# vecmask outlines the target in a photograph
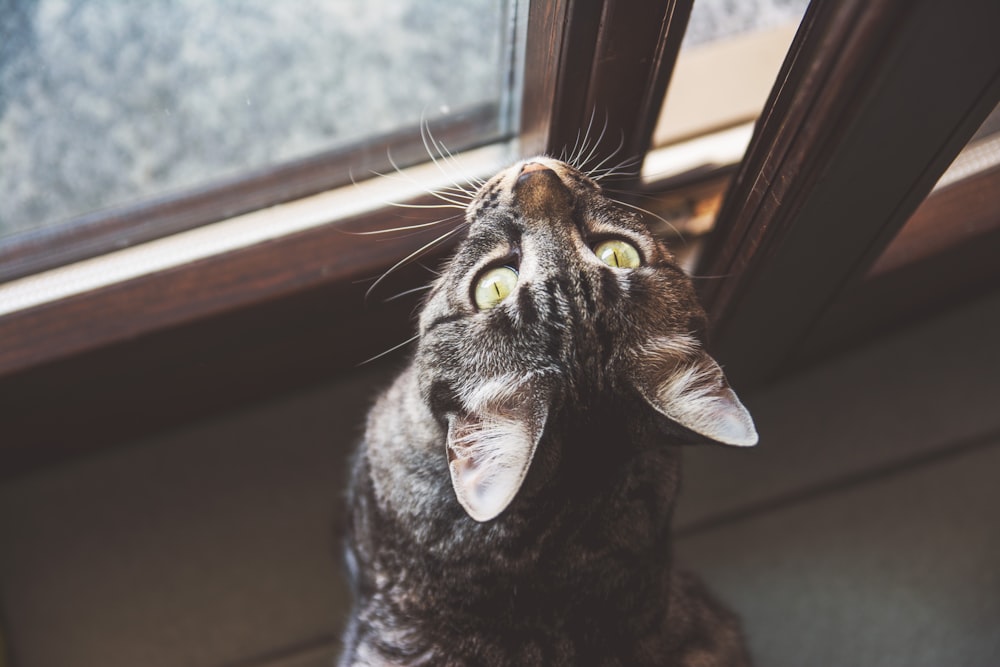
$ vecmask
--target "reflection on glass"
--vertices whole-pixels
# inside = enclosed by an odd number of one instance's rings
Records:
[[[53,223],[89,212],[303,157],[452,112],[498,102],[506,77],[503,67],[505,21],[510,3],[494,0],[379,0],[274,2],[270,0],[156,0],[126,3],[109,0],[13,0],[0,15],[0,236]]]
[[[735,36],[789,24],[797,24],[801,19],[808,4],[808,0],[695,0],[688,26],[682,46],[682,50]]]
[[[867,278],[875,278],[934,257],[963,244],[978,249],[981,254],[969,253],[961,262],[964,271],[973,276],[982,268],[976,262],[986,262],[990,276],[995,273],[996,261],[990,250],[990,235],[996,236],[1000,227],[1000,190],[996,187],[1000,178],[1000,105],[997,105],[938,180],[934,188],[901,228],[868,271]]]
[[[654,136],[654,146],[664,146],[751,122],[760,112],[807,6],[807,0],[696,0],[661,115]],[[726,150],[715,142],[707,159],[737,161],[742,154],[749,136],[749,128],[725,139]]]
[[[935,190],[941,189],[982,172],[995,168],[1000,164],[1000,104],[991,113],[935,185]]]

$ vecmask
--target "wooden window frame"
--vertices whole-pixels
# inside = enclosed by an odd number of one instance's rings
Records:
[[[421,234],[379,237],[343,233],[380,229],[399,225],[400,210],[389,207],[9,314],[0,317],[0,397],[7,436],[0,440],[0,477],[159,430],[324,379],[399,343],[409,330],[416,296],[373,306],[364,301],[369,280],[428,241],[441,228]],[[560,0],[529,5],[520,144],[523,155],[556,152],[573,145],[584,117],[606,115],[608,125],[628,128],[620,154],[642,154],[647,146],[690,10],[690,0]],[[280,174],[266,174],[195,200],[191,209],[180,206],[178,230],[198,223],[198,205],[216,211],[221,199],[244,211],[243,197],[260,184],[282,199],[311,191],[331,166],[305,164],[290,186]],[[414,209],[406,214],[406,224],[433,222],[441,212]],[[396,276],[402,282],[428,279],[416,265]],[[432,262],[447,250],[446,243],[425,259]],[[605,154],[617,146],[617,139],[604,144]],[[174,204],[166,203],[163,211],[169,218]]]
[[[6,282],[237,216],[252,211],[288,202],[351,183],[359,175],[390,172],[397,166],[406,167],[425,160],[427,154],[420,129],[404,128],[396,131],[279,165],[258,169],[236,177],[83,215],[54,226],[25,231],[4,239],[0,245],[0,283]],[[428,129],[434,137],[455,150],[471,149],[483,145],[483,137],[490,139],[500,133],[499,104],[486,104],[428,123]]]
[[[964,0],[946,7],[932,0],[814,0],[804,17],[722,209],[696,273],[720,278],[700,283],[702,298],[713,320],[713,350],[737,385],[760,385],[791,371],[821,350],[832,350],[831,340],[823,340],[824,313],[849,289],[861,289],[871,267],[1000,99],[1000,49],[996,48],[995,26],[1000,25],[1000,4],[986,0]]]
[[[940,10],[932,0],[814,0],[802,23],[729,191],[696,274],[714,278],[697,282],[715,326],[713,349],[740,390],[789,370],[816,348],[817,331],[840,298],[863,286],[869,269],[1000,97],[1000,60],[991,29],[1000,23],[1000,7],[992,0],[967,0]],[[345,235],[343,230],[381,229],[398,223],[398,210],[374,211],[0,317],[0,399],[6,428],[0,442],[0,478],[76,453],[110,445],[327,378],[401,342],[408,333],[417,296],[366,306],[365,283],[437,233],[381,238]],[[522,154],[554,153],[573,145],[592,117],[625,131],[600,147],[598,160],[610,155],[622,140],[621,157],[646,153],[691,8],[691,0],[555,0],[531,4],[529,19],[520,142]],[[415,264],[398,274],[402,284],[426,280],[427,273]],[[413,210],[408,224],[433,221],[438,212]],[[448,250],[445,243],[427,259],[431,262]],[[945,45],[928,59],[928,43]],[[657,184],[630,185],[655,194]],[[873,153],[872,142],[887,148]]]

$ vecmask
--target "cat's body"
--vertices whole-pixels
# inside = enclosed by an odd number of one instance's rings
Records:
[[[357,597],[340,665],[522,666],[619,665],[748,666],[736,619],[713,600],[694,577],[677,572],[672,563],[670,523],[679,480],[680,443],[706,438],[741,446],[757,441],[752,424],[714,362],[699,348],[705,320],[688,281],[635,215],[605,198],[594,183],[562,162],[540,159],[507,169],[484,186],[468,209],[469,233],[429,297],[421,317],[419,346],[413,361],[370,411],[365,439],[355,459],[350,503],[349,562]],[[496,288],[492,268],[511,266],[500,278],[517,282]],[[482,285],[497,290],[494,300],[481,301]],[[637,261],[627,260],[619,240],[636,250]]]

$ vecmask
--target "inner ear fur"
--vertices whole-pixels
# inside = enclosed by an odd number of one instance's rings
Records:
[[[689,336],[673,336],[655,340],[641,349],[634,359],[633,380],[638,391],[656,411],[684,427],[715,442],[735,446],[752,446],[758,442],[758,436],[751,416],[730,386],[719,364],[703,350],[698,342]]]
[[[449,414],[446,448],[452,485],[459,502],[472,519],[482,522],[494,519],[508,507],[522,486],[545,426],[548,412],[548,393],[540,382],[530,380],[519,383],[501,380],[485,383],[465,398],[465,410]]]

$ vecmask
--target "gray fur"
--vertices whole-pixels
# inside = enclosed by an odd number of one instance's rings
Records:
[[[365,438],[354,460],[349,513],[349,560],[357,601],[347,630],[341,665],[543,666],[749,666],[737,620],[707,593],[697,579],[674,569],[669,526],[680,475],[680,445],[709,438],[731,444],[753,444],[757,437],[748,415],[702,347],[706,320],[687,277],[677,268],[666,248],[649,234],[640,216],[605,197],[597,184],[565,163],[538,157],[527,171],[522,162],[498,174],[481,188],[467,210],[468,233],[430,293],[420,318],[420,339],[412,362],[370,410]],[[491,506],[498,514],[477,520],[475,501],[460,502],[462,478],[456,467],[464,442],[455,435],[469,421],[512,425],[527,471],[508,485],[513,500]],[[497,262],[513,265],[520,273],[515,291],[493,309],[478,311],[471,298],[475,278]],[[611,268],[595,257],[592,246],[607,237],[623,238],[639,249],[644,265],[630,270]]]

